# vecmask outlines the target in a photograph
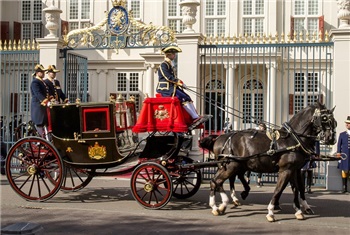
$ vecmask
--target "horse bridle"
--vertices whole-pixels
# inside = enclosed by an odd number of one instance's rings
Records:
[[[335,135],[335,131],[333,130],[337,127],[337,123],[333,115],[334,107],[330,112],[326,109],[316,109],[314,113],[311,121],[313,124],[313,129],[314,127],[316,133],[318,133],[317,139],[319,140],[323,138],[324,132],[325,131],[330,130],[330,132],[334,135]]]

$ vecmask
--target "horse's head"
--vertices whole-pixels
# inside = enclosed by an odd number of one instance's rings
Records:
[[[203,138],[199,140],[199,146],[204,149],[211,151],[213,151],[213,147],[216,139],[217,139],[218,135],[210,135],[208,136]]]
[[[335,107],[333,109],[329,110],[323,105],[319,103],[315,110],[311,121],[315,130],[319,137],[321,144],[328,145],[332,145],[336,143],[336,131],[337,123],[335,119],[333,114]]]
[[[332,145],[336,143],[336,131],[335,131],[337,124],[333,114],[334,108],[331,110],[327,109],[324,104],[318,102],[313,105],[308,106],[294,115],[290,121],[290,124],[295,131],[301,136],[308,136],[316,138],[320,140],[321,144],[328,145]]]

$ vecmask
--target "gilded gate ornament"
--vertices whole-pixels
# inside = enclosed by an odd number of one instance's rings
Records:
[[[102,145],[101,147],[98,143],[99,142],[95,142],[95,145],[93,146],[88,147],[88,154],[91,159],[100,160],[105,158],[107,153],[106,148],[106,147]]]
[[[164,119],[169,118],[169,114],[167,109],[165,109],[163,105],[159,105],[158,107],[159,108],[155,110],[154,117],[157,119],[163,120]]]

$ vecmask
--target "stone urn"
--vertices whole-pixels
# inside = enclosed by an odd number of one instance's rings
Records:
[[[350,0],[337,0],[338,10],[337,16],[340,20],[340,23],[339,28],[350,28],[349,22],[350,18]]]
[[[182,22],[186,27],[186,29],[182,32],[185,33],[193,33],[195,32],[192,27],[196,22],[196,19],[197,7],[201,4],[195,0],[186,0],[179,3],[180,7],[181,5],[182,13],[183,17]]]
[[[50,7],[43,9],[43,11],[45,14],[46,23],[45,27],[48,29],[49,33],[45,38],[54,38],[58,37],[57,32],[58,27],[59,29],[59,23],[60,15],[62,12],[62,10],[58,8],[53,5],[50,6]]]

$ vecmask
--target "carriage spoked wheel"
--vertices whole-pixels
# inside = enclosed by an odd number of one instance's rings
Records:
[[[151,162],[147,162],[140,165],[133,171],[131,179],[131,188],[132,194],[136,201],[146,209],[159,209],[163,207],[170,201],[172,194],[173,189],[172,184],[171,178],[167,170],[161,165],[157,163]]]
[[[82,189],[88,185],[94,177],[95,169],[88,169],[76,168],[72,166],[69,164],[65,163],[64,171],[64,175],[63,182],[61,188],[62,191],[76,192]]]
[[[51,198],[60,190],[63,180],[62,176],[64,167],[63,162],[55,147],[44,139],[39,137],[25,137],[14,144],[9,151],[6,160],[6,175],[11,186],[15,191],[15,192],[28,201],[45,201]]]
[[[172,178],[173,186],[173,196],[179,199],[185,199],[190,197],[197,193],[201,185],[202,178],[201,171],[198,169],[181,169],[177,172],[171,173],[170,174]],[[183,164],[189,163],[193,163],[193,159],[192,159],[188,157],[184,157],[181,159]]]

